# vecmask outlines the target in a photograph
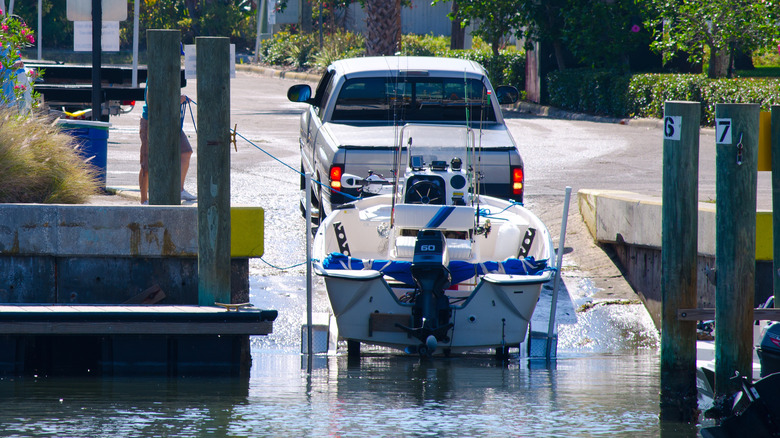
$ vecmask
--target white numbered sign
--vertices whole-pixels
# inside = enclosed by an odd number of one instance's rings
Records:
[[[674,140],[679,141],[681,138],[681,132],[682,116],[664,116],[664,139],[669,140]]]
[[[716,124],[716,144],[722,144],[729,145],[733,143],[732,138],[732,119],[728,118],[716,118],[715,122]]]

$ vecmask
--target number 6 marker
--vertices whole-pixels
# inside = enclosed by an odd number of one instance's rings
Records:
[[[664,116],[664,140],[674,140],[679,141],[681,138],[681,132],[682,116]]]

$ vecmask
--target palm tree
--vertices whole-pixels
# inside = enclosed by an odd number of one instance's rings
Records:
[[[385,55],[392,55],[400,50],[401,28],[401,0],[366,0],[365,5],[367,16],[367,23],[366,54],[370,56]]]

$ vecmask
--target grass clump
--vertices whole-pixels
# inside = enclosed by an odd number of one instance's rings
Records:
[[[86,202],[89,197],[98,193],[99,186],[96,169],[85,162],[78,153],[79,145],[73,138],[45,119],[34,115],[23,117],[12,111],[0,108],[0,179],[0,203],[21,203],[76,204]]]

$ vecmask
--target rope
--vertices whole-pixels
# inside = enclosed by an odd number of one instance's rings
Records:
[[[273,264],[272,264],[261,257],[259,259],[264,263],[269,266],[275,269],[285,271],[283,270],[287,270],[301,266],[307,263],[308,262],[303,262],[292,265],[288,267],[279,267]]]
[[[287,164],[282,161],[233,129],[230,129],[230,132],[246,141],[248,143],[267,155],[289,169],[302,176],[306,176],[303,173]],[[185,114],[188,108],[192,122],[197,134],[197,127],[190,103],[191,103],[197,106],[198,103],[188,97],[184,104],[182,106],[182,114]],[[289,270],[306,264],[306,261],[302,262],[286,267],[279,267],[267,261],[262,257],[258,258],[264,263],[270,267],[282,271]],[[359,198],[343,192],[338,192],[351,200],[358,200]],[[332,191],[332,189],[325,184],[313,178],[312,181]],[[183,128],[184,115],[182,115],[181,122]]]
[[[477,211],[478,216],[483,217],[493,217],[502,213],[508,209],[514,206],[521,206],[525,205],[521,202],[513,201],[509,201],[511,205],[508,206],[496,213],[491,213],[490,209],[484,208],[478,208]]]
[[[278,162],[289,169],[301,176],[305,176],[303,173],[284,162],[262,148],[244,136],[233,129],[229,129],[229,131],[244,140],[248,143]],[[342,192],[337,192],[351,200],[358,200],[361,198]],[[197,128],[191,106],[188,105],[193,124],[193,125],[197,134]],[[318,180],[312,178],[312,181],[327,189],[333,191],[330,187]],[[190,102],[197,106],[197,103],[193,100],[188,98],[186,104]]]
[[[189,111],[191,118],[196,134],[197,134],[197,128],[192,110],[192,105],[191,107],[190,103],[197,105],[197,103],[193,100],[188,97],[185,103],[185,104],[189,110]],[[182,124],[183,122],[183,117],[182,119]]]

